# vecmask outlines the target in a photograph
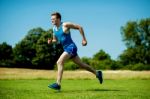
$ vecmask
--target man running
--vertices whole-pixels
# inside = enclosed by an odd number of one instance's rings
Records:
[[[77,53],[77,47],[73,41],[71,37],[70,29],[74,29],[79,30],[80,33],[82,37],[82,45],[85,46],[87,45],[87,42],[86,37],[85,37],[83,28],[79,25],[73,23],[67,22],[61,22],[61,14],[57,12],[51,14],[51,19],[53,26],[54,24],[53,31],[53,36],[52,40],[50,37],[48,40],[48,44],[52,43],[53,42],[60,42],[63,47],[64,51],[60,57],[59,58],[57,62],[58,73],[57,76],[57,82],[49,85],[48,87],[56,90],[60,90],[61,88],[61,81],[63,73],[64,62],[68,59],[72,59],[72,61],[78,65],[82,68],[83,68],[92,73],[96,76],[101,84],[103,83],[102,71],[101,73],[101,71],[97,71],[95,70],[90,66],[82,62],[81,61],[81,60]]]

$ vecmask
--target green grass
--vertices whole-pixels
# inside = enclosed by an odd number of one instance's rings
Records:
[[[150,71],[128,71],[124,70],[124,71],[120,70],[116,71],[103,71],[104,77],[104,84],[101,85],[95,77],[95,76],[90,73],[86,71],[81,70],[77,71],[64,71],[62,83],[62,90],[59,92],[53,90],[48,88],[48,84],[55,82],[56,77],[57,71],[29,69],[7,68],[0,68],[0,99],[150,99]]]
[[[0,80],[0,99],[150,99],[150,80],[134,79],[135,80],[131,79],[121,80],[122,79],[114,80],[105,80],[103,85],[102,83],[102,85],[98,83],[97,79],[74,79],[66,80],[68,79],[63,79],[62,84],[62,90],[59,92],[53,90],[48,88],[48,84],[54,82],[54,80],[40,79],[28,79],[24,80],[18,79],[8,80],[2,79],[4,80]]]

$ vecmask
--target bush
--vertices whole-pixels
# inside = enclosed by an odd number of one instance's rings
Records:
[[[113,70],[121,69],[122,67],[120,62],[112,60],[110,65],[110,69]]]
[[[74,70],[79,69],[79,65],[78,67],[74,62],[70,61],[66,62],[64,66],[64,70]]]
[[[100,61],[92,59],[91,61],[90,59],[90,66],[91,66],[95,69],[101,69],[100,62]]]
[[[0,60],[0,67],[13,67],[14,66],[14,62],[11,60]]]
[[[150,65],[141,63],[136,63],[138,64],[132,64],[124,66],[123,70],[124,69],[135,70],[150,70]]]
[[[150,65],[145,65],[141,63],[139,63],[134,65],[130,68],[133,70],[150,70]]]
[[[90,65],[91,58],[86,57],[82,57],[81,60],[83,62],[89,65]]]
[[[99,61],[100,60],[94,60],[94,59],[90,61],[90,65],[94,67],[96,69],[111,69],[115,70],[120,68],[119,62],[118,64],[116,61],[115,61],[108,59],[103,60]]]

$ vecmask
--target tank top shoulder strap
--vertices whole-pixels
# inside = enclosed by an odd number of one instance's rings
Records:
[[[63,28],[63,22],[62,21],[60,25],[58,29],[56,26],[53,26],[53,31],[58,31]]]

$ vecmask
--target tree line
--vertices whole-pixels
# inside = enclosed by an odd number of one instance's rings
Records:
[[[150,18],[145,18],[147,19],[142,19],[138,21],[128,21],[126,25],[121,27],[121,31],[122,39],[126,46],[126,48],[118,58],[119,59],[115,60],[111,59],[110,55],[103,50],[101,49],[96,53],[94,54],[92,58],[84,57],[82,57],[82,61],[92,66],[96,69],[110,69],[114,70],[119,69],[143,70],[150,70]],[[1,43],[0,46],[0,66],[3,67],[12,67],[25,68],[46,69],[55,69],[56,67],[55,63],[63,51],[62,46],[58,43],[52,44],[48,44],[47,41],[48,38],[52,37],[52,29],[47,30],[47,31],[43,29],[40,27],[32,29],[31,29],[24,38],[20,41],[13,47],[5,42]],[[64,69],[69,70],[74,70],[79,69],[79,67],[71,61],[68,61],[65,65]]]

